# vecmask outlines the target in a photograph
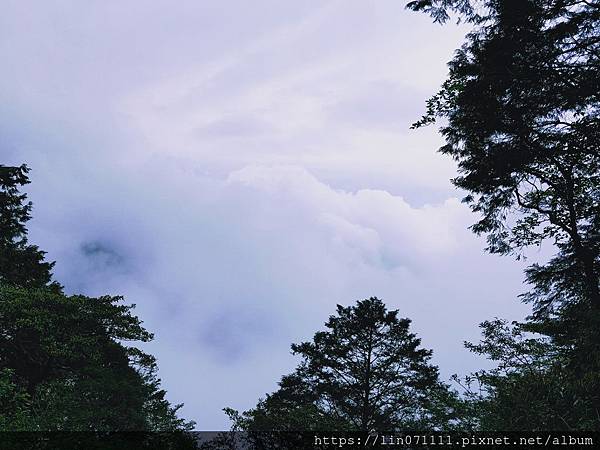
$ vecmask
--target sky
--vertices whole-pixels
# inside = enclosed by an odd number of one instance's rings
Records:
[[[497,317],[521,320],[529,311],[517,298],[524,289],[521,263],[484,253],[485,242],[466,229],[476,220],[449,180],[457,174],[454,162],[435,151],[443,143],[435,127],[409,130],[446,76],[446,64],[468,30],[465,26],[433,24],[428,17],[404,10],[404,1],[257,0],[137,1],[0,0],[0,164],[29,164],[32,183],[26,188],[34,207],[29,236],[56,262],[55,275],[69,293],[124,295],[156,339],[143,347],[157,357],[164,386],[172,403],[185,403],[180,415],[196,421],[198,430],[227,429],[229,424],[221,408],[249,409],[299,362],[290,352],[290,344],[310,339],[339,305],[376,295],[413,322],[412,327],[433,354],[443,377],[475,371],[485,363],[463,348],[463,340],[478,341],[480,321]]]

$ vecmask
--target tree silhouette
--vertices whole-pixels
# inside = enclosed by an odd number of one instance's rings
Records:
[[[474,232],[487,235],[489,252],[522,256],[525,248],[546,243],[554,246],[556,253],[549,261],[530,265],[525,278],[532,288],[522,298],[533,305],[533,312],[524,329],[548,336],[560,355],[562,383],[569,383],[573,403],[592,405],[586,418],[580,417],[580,423],[600,423],[600,68],[600,0],[418,0],[407,3],[409,8],[431,14],[435,21],[446,22],[452,13],[471,23],[473,28],[449,65],[449,75],[441,90],[428,101],[426,114],[414,126],[418,127],[444,119],[441,131],[447,143],[439,150],[458,161],[459,175],[452,182],[469,193],[464,200],[480,218],[472,227]]]
[[[26,201],[27,195],[19,192],[19,188],[29,183],[28,174],[29,170],[27,166],[11,167],[0,165],[0,283],[27,287],[43,287],[48,285],[51,281],[52,276],[51,271],[54,263],[44,261],[44,254],[37,246],[28,244],[26,224],[30,219],[32,204]],[[53,283],[53,288],[60,289],[59,284]]]
[[[409,331],[410,319],[398,318],[398,310],[388,311],[382,301],[375,297],[356,302],[355,306],[337,306],[337,312],[325,323],[326,331],[317,331],[312,341],[292,345],[292,352],[303,359],[294,372],[282,378],[279,389],[262,400],[255,409],[237,416],[237,428],[253,431],[342,430],[367,431],[374,430],[431,430],[451,426],[456,416],[457,399],[439,379],[437,368],[429,363],[432,351],[420,348],[420,340]]]

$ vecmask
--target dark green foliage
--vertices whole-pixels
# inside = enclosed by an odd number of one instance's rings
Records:
[[[543,411],[553,416],[544,422],[551,426],[568,423],[570,427],[600,427],[600,283],[600,0],[422,0],[409,3],[410,8],[430,13],[436,21],[445,22],[452,13],[458,13],[474,27],[449,65],[449,75],[439,92],[428,101],[426,114],[415,126],[422,126],[443,118],[442,133],[447,141],[440,151],[458,161],[459,175],[452,182],[468,192],[465,201],[480,218],[471,228],[477,233],[487,235],[489,252],[523,256],[523,249],[547,242],[553,245],[557,252],[548,262],[531,265],[526,271],[526,279],[532,289],[522,297],[533,306],[533,313],[522,329],[548,337],[553,351],[559,355],[539,379],[548,381],[548,392],[573,400],[571,409],[579,411],[572,416],[556,405]],[[519,372],[517,384],[513,374],[504,374],[502,378],[486,378],[496,392],[508,393],[507,386],[517,387],[530,380],[528,372]],[[539,403],[531,401],[530,409]]]
[[[478,372],[464,380],[467,396],[471,403],[472,413],[477,418],[480,429],[484,431],[513,430],[531,431],[542,430],[589,430],[598,428],[600,420],[595,414],[595,404],[600,394],[595,388],[599,381],[586,379],[586,375],[574,369],[564,350],[547,338],[527,331],[529,326],[513,322],[511,326],[505,321],[496,319],[482,323],[483,339],[479,344],[467,343],[467,347],[477,354],[484,355],[498,364],[494,370]]]
[[[44,262],[44,253],[36,246],[28,243],[27,236],[26,222],[30,219],[32,204],[26,201],[27,195],[19,192],[19,188],[29,183],[27,166],[11,167],[0,165],[0,283],[35,288],[46,286],[51,282],[51,270],[54,263]],[[52,289],[60,289],[59,284],[53,283]]]
[[[30,399],[25,390],[14,382],[13,372],[9,369],[2,369],[0,372],[0,431],[20,431],[32,429],[32,425],[33,421],[31,417],[30,406]]]
[[[45,289],[26,289],[2,286],[0,290],[0,370],[4,370],[6,383],[10,383],[13,394],[19,398],[29,417],[30,428],[45,430],[170,430],[182,427],[185,423],[176,417],[177,407],[172,408],[164,398],[164,391],[159,389],[154,358],[134,348],[123,346],[124,341],[148,341],[153,337],[141,325],[139,319],[131,314],[131,306],[120,305],[120,297],[91,298],[83,296],[68,296]]]
[[[238,428],[248,431],[341,430],[355,431],[386,430],[422,430],[446,429],[457,424],[456,408],[459,404],[458,400],[439,379],[437,368],[429,363],[431,351],[420,348],[420,340],[409,330],[410,320],[398,318],[398,311],[388,311],[382,301],[376,298],[369,298],[349,307],[338,306],[336,315],[330,317],[325,325],[327,330],[316,333],[312,341],[292,345],[293,353],[302,356],[302,361],[293,373],[282,378],[279,389],[258,403],[256,408],[241,415],[229,410]]]
[[[35,246],[28,244],[25,225],[30,217],[31,206],[18,188],[28,182],[26,167],[0,167],[0,348],[0,431],[28,430],[71,431],[168,431],[190,429],[193,425],[178,418],[176,413],[180,406],[172,407],[165,398],[165,391],[160,389],[155,358],[134,347],[126,346],[126,342],[148,342],[153,336],[142,327],[141,321],[131,313],[133,306],[122,305],[122,297],[107,296],[92,298],[80,295],[65,296],[60,285],[51,282],[52,263],[44,262],[44,253]]]

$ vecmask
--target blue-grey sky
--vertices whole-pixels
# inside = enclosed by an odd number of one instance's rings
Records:
[[[462,348],[462,341],[478,339],[478,322],[496,316],[519,320],[527,313],[516,297],[523,290],[520,264],[481,252],[485,243],[466,230],[474,218],[448,180],[456,174],[453,162],[435,152],[442,141],[435,129],[408,130],[445,77],[446,66],[467,28],[433,25],[428,17],[405,11],[402,0],[285,1],[275,0],[133,1],[1,0],[0,5],[0,163],[31,165],[30,197],[35,206],[30,235],[56,262],[55,274],[70,292],[124,295],[157,338],[148,348],[157,357],[164,386],[172,403],[184,402],[183,416],[197,421],[198,429],[223,429],[228,424],[221,407],[249,408],[298,362],[289,352],[290,343],[309,339],[338,304],[376,295],[411,319],[425,346],[433,348],[443,375],[470,372],[482,363]]]

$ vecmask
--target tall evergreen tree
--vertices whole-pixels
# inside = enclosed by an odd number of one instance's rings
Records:
[[[494,0],[475,2],[472,10],[467,8],[468,1],[425,0],[409,3],[413,8],[437,11],[434,7],[450,6],[471,11],[466,17],[476,25],[449,65],[450,73],[441,91],[428,102],[428,111],[417,127],[444,117],[447,121],[441,130],[447,142],[440,150],[458,161],[460,175],[452,181],[470,194],[464,198],[482,218],[472,227],[475,232],[487,234],[490,252],[508,254],[547,240],[554,242],[558,250],[556,257],[546,265],[531,266],[527,276],[536,288],[526,299],[533,301],[537,313],[548,316],[581,302],[595,312],[600,311],[600,106],[600,1],[532,0]]]
[[[14,167],[0,165],[0,283],[26,287],[43,287],[50,284],[52,276],[51,271],[54,263],[44,261],[45,253],[36,246],[28,243],[26,224],[31,218],[32,203],[27,201],[27,195],[20,192],[20,188],[29,183],[28,173],[30,169],[25,165]],[[52,288],[59,289],[58,284],[54,283]]]
[[[432,351],[420,348],[420,340],[409,331],[410,319],[398,318],[398,310],[388,311],[382,301],[376,297],[358,301],[355,306],[344,307],[338,304],[336,315],[331,316],[325,325],[328,330],[315,333],[312,341],[292,345],[292,352],[303,359],[294,372],[282,378],[279,390],[269,395],[254,409],[241,416],[230,410],[229,414],[236,418],[239,428],[249,431],[350,430],[367,432],[371,430],[428,430],[451,427],[456,418],[457,399],[439,379],[438,369],[429,362]]]
[[[436,21],[444,22],[454,13],[474,26],[449,65],[449,75],[441,90],[428,101],[426,115],[414,125],[418,127],[443,119],[442,133],[447,143],[439,150],[458,161],[459,175],[453,180],[455,185],[467,191],[466,201],[481,218],[471,227],[476,233],[487,235],[489,252],[521,256],[525,248],[548,242],[557,252],[548,262],[531,265],[525,272],[532,289],[522,297],[534,307],[525,329],[550,337],[555,349],[561,351],[560,363],[569,375],[563,379],[575,396],[572,401],[593,405],[583,423],[594,422],[600,426],[600,266],[600,0],[415,0],[407,7],[431,14]]]

